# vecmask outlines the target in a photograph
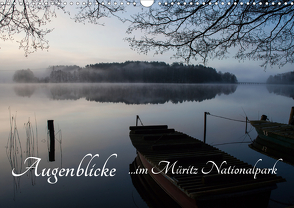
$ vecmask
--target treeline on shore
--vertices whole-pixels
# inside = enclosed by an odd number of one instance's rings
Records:
[[[279,74],[272,76],[272,75],[268,78],[266,83],[269,84],[294,84],[294,70],[293,72],[289,72],[281,74]]]
[[[13,81],[22,83],[27,82],[56,83],[97,83],[104,82],[135,83],[238,83],[237,79],[235,75],[228,72],[223,73],[221,72],[217,72],[216,69],[210,67],[206,67],[202,65],[185,65],[181,63],[174,63],[170,65],[163,62],[150,62],[129,61],[122,63],[100,63],[88,65],[82,68],[78,66],[51,66],[49,76],[41,78],[37,78],[31,70],[20,70],[16,71],[13,77]]]

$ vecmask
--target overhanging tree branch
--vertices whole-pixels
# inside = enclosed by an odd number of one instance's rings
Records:
[[[24,50],[26,56],[31,53],[40,49],[46,49],[49,47],[48,42],[44,37],[53,30],[51,29],[44,28],[47,23],[51,18],[56,16],[55,11],[56,8],[63,9],[59,0],[58,1],[48,1],[42,0],[40,1],[34,0],[27,2],[23,0],[19,1],[16,0],[12,1],[7,0],[0,5],[0,39],[4,40],[4,41],[9,39],[12,40],[14,39],[15,35],[20,34],[24,36],[19,42],[20,46],[18,46]],[[53,2],[53,5],[49,5],[52,3]]]
[[[282,66],[287,63],[291,63],[294,61],[293,56],[294,51],[290,52],[288,47],[293,45],[292,39],[293,35],[293,28],[292,26],[294,13],[293,6],[289,4],[274,5],[266,5],[265,1],[257,2],[251,0],[248,5],[242,5],[238,0],[234,3],[222,5],[217,5],[210,1],[197,5],[195,1],[192,1],[193,4],[184,6],[180,0],[181,6],[169,4],[165,5],[151,9],[143,14],[141,13],[133,16],[132,23],[127,32],[131,34],[138,30],[146,34],[140,38],[126,38],[131,48],[141,53],[147,53],[154,50],[157,53],[163,53],[170,50],[175,50],[174,57],[183,59],[187,62],[201,58],[204,63],[210,58],[223,58],[228,54],[228,50],[234,47],[239,49],[234,58],[243,59],[261,60],[265,62],[261,66],[274,65]]]

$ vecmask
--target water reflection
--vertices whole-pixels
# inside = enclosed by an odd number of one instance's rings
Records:
[[[10,118],[9,123],[10,121],[10,130],[7,142],[6,153],[11,169],[13,173],[20,174],[24,172],[29,180],[31,185],[34,186],[36,185],[36,180],[37,176],[35,173],[35,168],[31,168],[28,170],[23,170],[23,163],[26,168],[35,166],[35,157],[39,158],[38,135],[37,121],[35,117],[35,125],[30,121],[30,117],[26,123],[24,123],[25,138],[26,139],[22,140],[17,127],[16,114],[11,116],[10,109],[9,110]],[[13,200],[17,199],[16,198],[16,193],[20,192],[21,183],[20,183],[22,176],[12,176],[13,180]],[[54,136],[54,140],[56,140],[59,145],[61,162],[61,168],[62,166],[62,133],[58,126],[57,134],[53,130]],[[55,144],[52,148],[54,149],[54,159],[55,157]],[[50,158],[50,150],[48,146],[48,152]],[[46,142],[45,140],[41,142]],[[25,147],[25,149],[22,148]]]
[[[12,117],[10,113],[10,130],[9,134],[6,148],[6,152],[9,163],[12,170],[14,169],[17,172],[21,172],[22,168],[22,149],[18,131],[17,129],[16,120],[16,115]],[[15,201],[15,197],[16,193],[20,190],[20,177],[13,177],[13,193],[14,193],[13,198]]]
[[[292,149],[291,148],[281,147],[278,145],[264,139],[258,136],[257,136],[255,140],[250,144],[249,145],[250,148],[256,151],[275,159],[279,159],[281,158],[284,160],[281,162],[284,162],[294,166],[294,153]]]
[[[266,85],[267,90],[271,93],[274,93],[275,94],[284,96],[289,97],[293,99],[294,99],[294,86],[292,85]]]
[[[49,92],[48,96],[54,100],[77,100],[81,98],[84,98],[89,101],[134,104],[162,104],[167,102],[180,103],[187,101],[195,101],[200,102],[206,100],[212,99],[219,95],[225,94],[226,95],[234,93],[237,89],[237,85],[204,85],[195,85],[157,84],[60,84],[50,85],[44,85]],[[19,85],[14,88],[15,93],[20,96],[25,96],[30,97],[34,92],[35,86]]]
[[[101,160],[113,153],[117,153],[119,157],[114,165],[119,173],[114,177],[110,178],[64,177],[54,185],[48,184],[46,177],[37,177],[37,185],[32,188],[28,176],[21,176],[21,194],[17,194],[16,200],[12,201],[13,191],[13,179],[19,179],[11,175],[11,158],[7,161],[6,151],[1,151],[1,185],[0,194],[3,207],[32,207],[32,196],[34,196],[34,205],[38,207],[134,207],[148,207],[134,188],[129,173],[129,164],[136,157],[134,149],[129,140],[127,127],[135,123],[134,119],[135,115],[139,114],[145,126],[150,121],[159,124],[163,123],[199,139],[203,139],[203,112],[209,111],[214,114],[244,120],[242,107],[250,119],[259,119],[261,114],[270,115],[275,121],[288,122],[289,109],[293,104],[293,99],[284,97],[281,103],[281,96],[269,93],[265,85],[243,85],[235,86],[228,90],[229,97],[214,85],[211,91],[219,92],[221,96],[216,93],[205,94],[205,90],[198,90],[195,84],[195,90],[194,94],[202,94],[199,98],[216,96],[212,100],[197,102],[185,102],[175,105],[170,102],[160,105],[130,105],[101,103],[109,100],[106,90],[111,85],[103,84],[86,85],[82,84],[66,84],[54,95],[56,99],[65,99],[60,101],[54,100],[51,91],[56,92],[59,85],[32,84],[35,89],[34,94],[21,96],[15,92],[14,86],[21,88],[25,85],[2,85],[0,89],[2,113],[0,134],[3,139],[0,142],[2,147],[7,146],[7,137],[10,131],[7,107],[11,106],[18,111],[17,118],[18,129],[20,133],[23,159],[25,159],[25,148],[26,140],[23,124],[27,122],[30,115],[35,112],[38,117],[39,143],[39,156],[42,160],[39,169],[46,168],[54,168],[60,165],[60,155],[64,154],[62,165],[71,168],[77,167],[82,157],[88,153],[97,153],[101,155]],[[241,141],[240,136],[244,134],[244,123],[209,118],[207,128],[207,140],[209,144],[220,144],[235,141]],[[278,188],[272,191],[269,207],[286,207],[277,205],[273,200],[285,203],[293,202],[293,190],[294,180],[293,176],[294,166],[279,162],[277,167],[279,175],[286,178],[287,182],[278,184]],[[133,89],[137,87],[143,90],[143,85],[137,84],[132,84],[128,87],[123,84],[115,84],[112,88],[117,89],[121,87],[142,93],[138,98],[129,95],[123,96],[113,90],[109,90],[120,97],[111,99],[117,102],[127,102],[148,103],[152,96],[161,102],[183,100],[187,97],[196,101],[197,96],[182,96],[180,89],[186,88],[178,85],[179,89],[174,91],[174,96],[160,99],[151,93]],[[276,160],[268,157],[253,150],[247,144],[219,145],[218,147],[222,150],[253,166],[259,158],[263,159],[261,166],[267,168],[272,167]],[[57,123],[55,130],[56,139],[55,145],[56,163],[48,163],[47,133],[46,128],[48,118],[59,122],[62,129],[62,138],[58,144]],[[86,95],[88,99],[98,97],[101,102],[87,102]],[[23,164],[19,158],[18,165],[22,165],[22,173],[27,164]],[[256,138],[256,131],[251,131],[252,139]],[[20,157],[21,150],[13,153]],[[166,87],[166,90],[170,95],[173,91]],[[125,187],[122,192],[120,186]],[[112,200],[114,195],[117,200]],[[153,89],[147,85],[147,89]],[[188,94],[188,90],[182,92]],[[72,100],[66,100],[69,96]],[[209,90],[209,86],[204,85]],[[34,119],[30,119],[34,123]]]
[[[23,97],[31,97],[34,93],[37,87],[36,85],[16,85],[18,86],[14,86],[14,91],[16,94],[17,95]]]
[[[16,115],[12,116],[10,115],[10,130],[7,143],[6,152],[11,168],[15,173],[21,173],[22,171],[23,155],[21,142],[16,123]],[[36,130],[34,133],[34,128],[32,124],[29,119],[24,125],[26,136],[26,141],[24,153],[26,158],[31,157],[38,157],[38,143],[37,128],[36,124]],[[20,189],[20,183],[21,177],[13,177],[13,191],[14,193],[13,198],[15,201],[16,194]],[[27,175],[30,179],[33,186],[36,184],[36,176],[33,169],[30,169],[27,173]],[[28,159],[26,164],[28,168],[33,165],[33,160]]]
[[[133,186],[134,186],[141,197],[146,203],[149,207],[163,207],[178,208],[180,207],[164,190],[154,181],[150,175],[146,174],[130,174],[132,181]],[[138,167],[143,166],[140,162],[140,160],[137,156],[131,164],[130,163],[129,170],[131,172],[135,172],[135,171]]]
[[[37,128],[37,124],[36,127],[36,135],[34,132],[33,127],[29,119],[28,122],[24,124],[26,135],[26,149],[25,154],[26,152],[26,158],[33,157],[38,157],[38,141]],[[31,169],[27,172],[33,186],[36,184],[36,176],[33,169]],[[27,162],[27,167],[31,167],[32,166],[34,161],[32,159],[28,159]],[[16,172],[19,173],[21,172]]]

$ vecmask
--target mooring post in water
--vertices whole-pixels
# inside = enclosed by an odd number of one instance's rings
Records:
[[[208,113],[208,115],[211,113],[207,112],[204,112],[204,135],[203,142],[206,143],[206,119]]]
[[[247,134],[247,123],[248,117],[246,115],[246,123],[245,130],[245,134]]]
[[[49,156],[49,161],[52,162],[50,161],[55,161],[55,138],[54,125],[53,120],[48,120],[47,122],[49,134],[50,141]]]
[[[136,115],[136,126],[138,126],[138,121],[139,117],[140,116]]]
[[[293,117],[294,115],[294,105],[291,109],[289,120],[288,124],[293,125],[294,123]]]

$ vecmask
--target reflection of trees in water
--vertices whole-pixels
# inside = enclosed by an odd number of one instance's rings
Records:
[[[19,96],[24,97],[31,97],[34,93],[37,86],[35,85],[18,85],[20,86],[15,86],[14,89],[15,93]]]
[[[168,102],[177,103],[188,101],[196,101],[200,102],[204,100],[212,99],[219,95],[223,94],[227,95],[235,92],[237,88],[237,85],[219,85],[215,84],[205,85],[187,85],[165,84],[101,84],[96,85],[55,85],[50,88],[50,91],[53,99],[60,100],[68,99],[71,100],[76,100],[82,98],[86,98],[88,101],[122,103],[131,104],[160,104]]]
[[[292,85],[266,85],[267,89],[270,93],[274,93],[275,94],[284,96],[289,97],[293,99],[294,99],[294,86]]]

